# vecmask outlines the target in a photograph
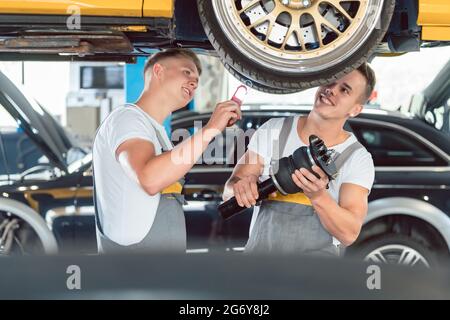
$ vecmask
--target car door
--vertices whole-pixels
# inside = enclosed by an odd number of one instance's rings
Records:
[[[0,14],[43,15],[68,15],[76,14],[92,16],[117,16],[138,17],[142,17],[142,10],[143,0],[91,0],[69,1],[38,0],[30,1],[4,0],[0,2]],[[152,1],[157,3],[169,1]]]
[[[447,155],[418,133],[396,124],[387,122],[364,119],[355,119],[351,124],[352,129],[357,138],[372,155],[376,171],[374,184],[369,197],[370,201],[387,197],[398,197],[413,198],[432,203],[446,213],[449,209],[447,201],[450,176],[450,169]],[[431,126],[428,130],[434,130]]]

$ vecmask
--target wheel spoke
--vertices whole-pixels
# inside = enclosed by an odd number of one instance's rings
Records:
[[[269,16],[264,16],[266,17],[263,17],[250,24],[248,27],[250,29],[254,28],[258,26],[267,21],[271,22],[271,20]]]
[[[238,12],[240,15],[243,11],[244,12],[251,8],[260,2],[260,0],[253,0],[244,7],[240,10]]]
[[[334,32],[338,35],[341,35],[341,31],[340,31],[333,25],[329,21],[319,14],[318,13],[317,19],[315,16],[314,18],[318,20],[318,23],[319,25],[323,25]],[[320,29],[320,34],[321,32],[321,27]]]
[[[314,22],[316,31],[316,35],[317,35],[320,46],[321,48],[323,45],[322,34],[321,27],[321,23],[320,23],[318,18],[317,20],[314,16]]]
[[[292,24],[286,34],[282,44],[281,49],[284,50],[287,44],[287,42],[292,35],[294,31],[293,25]]]
[[[350,23],[354,20],[353,19],[348,13],[342,6],[341,3],[343,1],[339,0],[327,0],[322,2],[327,2],[331,4],[335,9],[347,19],[348,19]]]
[[[418,259],[417,255],[410,250],[406,249],[403,249],[401,253],[398,262],[399,264],[408,265],[414,265],[413,261]]]
[[[387,263],[387,261],[384,256],[380,250],[376,250],[367,256],[367,259],[372,261],[376,263]]]
[[[269,40],[270,35],[272,32],[272,30],[274,26],[275,22],[270,19],[269,22],[268,31],[267,29],[266,37],[264,41],[267,44]]]
[[[387,263],[392,264],[404,265],[412,267],[418,264],[422,265],[430,269],[429,263],[421,253],[411,247],[401,244],[387,244],[372,251],[365,256],[365,261],[372,261],[378,263]]]
[[[299,27],[297,27],[293,24],[291,24],[283,42],[282,45],[281,49],[284,50],[290,37],[295,33],[295,35],[297,39],[301,46],[302,50],[306,50],[304,41],[303,41],[301,28]]]
[[[303,37],[303,33],[301,29],[299,27],[298,30],[295,31],[295,33],[299,42],[300,42],[301,46],[303,51],[306,51],[306,48],[305,43]]]
[[[378,261],[383,263],[387,263],[387,261],[384,256],[381,252],[378,252],[375,256]]]

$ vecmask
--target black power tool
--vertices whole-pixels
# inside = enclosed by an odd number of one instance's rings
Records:
[[[292,181],[292,175],[296,169],[305,168],[320,178],[311,168],[315,164],[323,170],[330,180],[336,179],[338,173],[334,162],[332,158],[333,150],[328,150],[322,139],[312,134],[309,138],[310,145],[308,147],[304,146],[300,147],[290,156],[282,158],[272,163],[270,170],[270,178],[263,182],[258,184],[258,197],[257,202],[267,198],[273,192],[278,191],[284,195],[297,193],[303,191]],[[235,197],[234,197],[219,205],[218,210],[223,218],[227,219],[245,210],[247,208],[239,206]]]

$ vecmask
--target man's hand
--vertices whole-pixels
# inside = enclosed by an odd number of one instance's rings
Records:
[[[256,200],[258,197],[258,191],[257,186],[258,176],[250,175],[243,178],[234,177],[235,181],[234,181],[232,186],[234,195],[237,201],[239,206],[244,207],[250,208],[256,204]]]
[[[318,178],[312,173],[308,170],[304,168],[297,170],[292,174],[292,178],[295,184],[302,189],[305,195],[311,200],[320,197],[326,190],[329,180],[325,173],[316,165],[311,168],[320,178]]]
[[[206,125],[205,129],[212,132],[216,135],[223,131],[226,127],[233,124],[242,117],[240,108],[238,104],[231,100],[218,103],[210,119]]]

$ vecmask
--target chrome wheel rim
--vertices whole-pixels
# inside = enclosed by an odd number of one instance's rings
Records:
[[[359,0],[351,1],[329,0],[211,0],[215,14],[220,26],[230,41],[240,52],[253,61],[265,67],[278,71],[301,73],[307,73],[324,70],[344,60],[358,50],[377,26],[384,0]]]
[[[388,245],[376,249],[371,252],[365,257],[364,261],[368,262],[381,263],[402,265],[409,266],[424,266],[430,268],[428,261],[416,250],[410,247],[404,245],[396,244]]]

